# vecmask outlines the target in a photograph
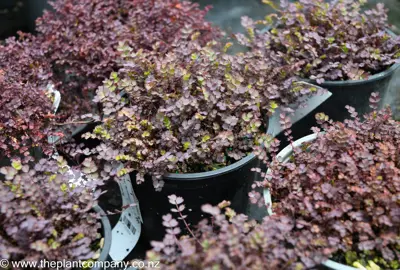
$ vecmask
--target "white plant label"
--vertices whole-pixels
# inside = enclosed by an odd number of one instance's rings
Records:
[[[123,209],[118,222],[112,230],[112,241],[109,256],[115,261],[122,261],[135,247],[139,239],[141,232],[141,225],[143,222],[139,206],[138,200],[133,190],[129,175],[126,175],[118,182],[122,199],[122,205]],[[70,181],[70,185],[79,186],[85,185],[88,180],[84,176],[82,172],[73,169],[68,166],[68,170],[67,173],[71,176]]]
[[[112,242],[110,252],[110,257],[115,261],[121,261],[133,250],[137,243],[139,239],[141,232],[142,217],[140,212],[139,203],[135,194],[134,193],[129,175],[125,175],[118,183],[120,188],[122,198],[122,202],[123,206],[130,206],[122,210],[121,216],[119,221],[112,231]]]
[[[59,91],[55,89],[54,85],[51,83],[47,85],[46,90],[47,93],[54,95],[54,99],[53,103],[54,113],[56,113],[59,107],[61,100],[61,95]]]

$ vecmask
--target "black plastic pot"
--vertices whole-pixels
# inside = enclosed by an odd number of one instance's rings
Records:
[[[162,225],[162,216],[168,213],[173,206],[168,201],[167,196],[173,194],[184,198],[186,208],[184,212],[187,216],[187,220],[189,224],[194,225],[204,218],[201,208],[203,204],[211,204],[215,205],[224,200],[228,200],[232,202],[230,207],[238,213],[245,213],[249,202],[248,194],[252,184],[259,175],[250,169],[259,166],[260,161],[252,154],[229,166],[213,171],[200,173],[178,174],[169,174],[164,177],[165,184],[161,192],[155,191],[151,180],[148,176],[142,184],[136,184],[136,174],[131,174],[132,183],[139,202],[139,204],[143,219],[142,236],[146,242],[153,240],[161,240],[165,234],[165,229]],[[184,226],[180,227],[185,230]]]
[[[93,207],[93,210],[97,213],[101,215],[102,233],[103,238],[104,236],[104,245],[101,251],[100,256],[100,257],[96,260],[100,262],[111,261],[109,254],[111,246],[112,230],[109,219],[105,213],[102,209],[102,208],[97,205]],[[98,267],[93,267],[92,270],[100,270],[104,268]]]
[[[396,63],[386,70],[380,73],[371,76],[365,80],[343,81],[326,81],[319,85],[332,93],[332,96],[300,121],[293,125],[292,129],[294,138],[295,140],[308,135],[311,131],[311,127],[316,126],[315,113],[323,112],[335,121],[342,121],[350,117],[349,113],[345,108],[346,104],[354,107],[360,116],[371,111],[369,99],[372,92],[379,92],[381,100],[379,105],[381,108],[384,104],[384,100],[388,98],[390,82],[396,70],[400,65],[400,63]],[[282,133],[278,138],[278,139],[286,141]],[[316,84],[316,82],[309,80],[305,80],[305,81]]]
[[[333,94],[330,98],[318,108],[318,110],[328,115],[332,119],[338,121],[342,121],[350,116],[344,106],[348,105],[353,106],[360,115],[370,112],[369,103],[369,99],[372,92],[379,92],[381,99],[381,107],[388,92],[389,84],[396,70],[400,65],[398,62],[386,70],[380,73],[371,76],[365,80],[343,81],[326,81],[320,85],[320,86],[329,90]],[[307,81],[314,83],[313,81]]]

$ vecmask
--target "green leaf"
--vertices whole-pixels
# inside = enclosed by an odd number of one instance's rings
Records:
[[[251,123],[250,124],[250,128],[252,132],[258,132],[259,130],[260,125],[261,127],[261,121],[257,120],[256,120]]]
[[[52,182],[57,176],[58,175],[54,174],[50,176],[49,181],[50,182]]]
[[[378,265],[373,262],[374,261],[369,260],[368,263],[369,265],[367,267],[368,270],[381,270],[381,269]]]
[[[122,161],[133,160],[133,158],[129,155],[117,155],[115,159],[118,161]]]
[[[311,70],[312,66],[309,62],[305,67],[304,70],[305,73],[307,73]]]
[[[354,267],[358,269],[367,270],[360,262],[357,261],[352,264]]]
[[[300,42],[303,40],[303,37],[300,32],[295,32],[296,37],[298,38]]]
[[[266,20],[267,24],[272,25],[273,23],[273,17],[277,17],[276,16],[275,14],[270,14],[266,16],[265,17],[265,22]]]
[[[191,75],[190,73],[186,73],[183,77],[184,82],[185,81],[188,81],[190,79]]]
[[[326,38],[329,43],[332,44],[335,40],[335,38],[333,37],[328,37]]]
[[[200,142],[204,142],[203,143],[208,141],[209,139],[210,141],[210,136],[208,135],[206,135],[202,137],[202,141]]]
[[[278,108],[278,104],[274,101],[270,101],[269,106],[271,112],[273,113],[276,111],[274,110]]]
[[[184,142],[183,144],[183,148],[185,151],[191,147],[191,143],[189,142]]]
[[[248,122],[252,119],[254,115],[251,113],[245,113],[242,115],[242,119],[246,122]]]
[[[295,267],[295,270],[303,270],[304,268],[304,267],[301,263],[297,263]]]
[[[168,160],[171,162],[176,162],[177,160],[178,159],[174,156],[170,156],[169,158],[168,156]]]
[[[191,35],[191,40],[197,40],[201,33],[199,32],[195,32],[195,33]]]
[[[346,44],[343,44],[341,47],[341,48],[344,53],[348,53],[349,49],[347,48]]]
[[[142,137],[145,138],[150,136],[150,132],[149,131],[145,131],[142,133]]]
[[[212,270],[220,270],[221,269],[219,264],[215,264],[212,266]]]
[[[193,60],[197,60],[198,59],[198,55],[195,53],[194,52],[191,56],[192,61]]]
[[[118,78],[118,73],[116,72],[112,72],[110,76],[110,78],[115,80],[116,79]]]
[[[255,36],[254,29],[250,28],[247,28],[247,31],[251,39],[254,39]]]
[[[228,50],[233,44],[232,42],[227,42],[229,43],[226,43],[223,49],[224,52],[227,52]]]
[[[164,116],[163,122],[165,127],[169,130],[171,129],[171,123],[170,119],[166,116]]]
[[[269,0],[262,0],[262,3],[266,4],[273,8],[273,9],[278,10],[278,7],[277,6],[273,1]]]
[[[210,246],[210,244],[208,240],[204,240],[201,244],[204,250],[207,250]]]
[[[67,184],[63,183],[60,187],[61,191],[66,192],[68,191],[68,188]]]
[[[11,190],[14,194],[15,193],[19,190],[20,186],[21,185],[11,185],[10,188],[11,186]]]
[[[270,32],[275,35],[279,34],[278,33],[278,32],[276,28],[273,28],[273,30],[272,28]]]
[[[84,234],[83,233],[79,233],[72,239],[72,243],[73,242],[80,240],[84,238]]]
[[[16,161],[12,161],[12,166],[16,171],[17,169],[17,171],[22,169],[22,165],[20,161],[18,160],[14,160]]]
[[[124,168],[120,169],[117,173],[117,176],[120,177],[127,174],[128,172],[128,170]]]
[[[204,120],[205,118],[206,117],[200,114],[201,113],[196,113],[195,116],[196,119],[200,120]]]

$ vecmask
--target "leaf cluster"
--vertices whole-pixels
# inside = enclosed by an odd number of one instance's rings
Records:
[[[301,224],[296,224],[295,220],[288,216],[276,216],[266,217],[260,225],[255,221],[242,214],[237,214],[228,207],[230,202],[222,202],[218,207],[205,204],[202,208],[203,212],[211,216],[209,219],[205,219],[199,223],[192,237],[185,236],[179,237],[180,230],[178,226],[179,221],[170,214],[163,216],[163,222],[167,232],[162,242],[152,242],[153,249],[147,253],[147,259],[151,261],[161,261],[163,269],[187,269],[191,270],[210,269],[236,269],[240,270],[255,269],[265,269],[266,265],[271,270],[291,269],[300,270],[314,267],[326,259],[332,251],[326,247],[326,243],[323,238],[318,238],[319,234],[308,230],[298,230]],[[184,207],[183,198],[177,197],[181,202],[177,207]]]
[[[17,40],[13,38],[8,39],[5,44],[0,46],[0,158],[8,157],[28,155],[30,150],[35,147],[40,147],[44,153],[49,153],[53,150],[48,141],[48,137],[51,133],[54,109],[52,107],[52,96],[47,93],[47,87],[51,82],[52,73],[43,51],[30,44],[37,43],[37,39],[28,35],[23,35],[21,40]]]
[[[310,226],[322,234],[329,245],[337,247],[342,253],[351,252],[358,254],[352,257],[381,258],[377,262],[383,269],[398,268],[400,236],[399,232],[400,222],[400,147],[400,123],[392,119],[390,109],[376,110],[379,99],[378,94],[373,94],[370,100],[373,111],[362,118],[358,116],[354,109],[347,106],[351,118],[343,122],[333,122],[324,113],[317,114],[317,120],[323,129],[313,128],[319,134],[315,141],[301,147],[295,148],[291,157],[288,161],[284,162],[275,157],[272,163],[267,162],[271,172],[263,173],[264,181],[258,185],[270,188],[272,197],[274,202],[273,207],[274,212],[293,216],[297,222]]]
[[[295,82],[291,66],[281,66],[260,54],[251,53],[231,55],[225,52],[229,44],[222,49],[215,41],[203,46],[198,41],[198,32],[185,28],[181,31],[190,41],[175,40],[171,51],[165,54],[153,51],[135,50],[126,44],[121,44],[122,62],[123,67],[118,72],[114,72],[97,91],[95,101],[100,103],[104,116],[103,123],[95,128],[93,132],[83,135],[84,139],[95,138],[101,140],[102,144],[91,152],[99,155],[109,161],[116,160],[123,162],[126,166],[120,175],[137,170],[137,181],[142,182],[146,173],[152,175],[156,188],[162,188],[161,176],[168,172],[188,173],[208,171],[220,166],[227,166],[251,153],[254,145],[260,145],[266,138],[265,133],[268,123],[268,118],[278,106],[296,102],[301,97],[316,91],[318,89]]]
[[[189,25],[200,32],[199,39],[204,42],[218,36],[222,33],[203,18],[209,9],[200,9],[198,5],[187,1],[175,0],[150,0],[117,1],[109,0],[58,0],[51,2],[52,10],[46,11],[42,17],[37,20],[36,34],[41,41],[40,47],[45,53],[54,71],[55,80],[60,83],[57,87],[63,94],[64,100],[63,109],[75,115],[76,111],[88,112],[92,111],[90,101],[93,96],[93,92],[112,71],[117,71],[118,42],[125,41],[136,50],[142,48],[148,50],[168,51],[171,42],[185,25]]]
[[[55,159],[49,160],[42,159],[34,165],[26,160],[13,160],[11,167],[1,167],[2,180],[0,182],[0,256],[5,259],[16,261],[39,261],[45,259],[49,261],[76,260],[85,260],[94,258],[97,249],[93,249],[93,244],[99,240],[99,232],[100,226],[98,213],[93,212],[92,207],[97,204],[98,192],[91,192],[100,182],[96,180],[88,181],[86,185],[76,186],[70,185],[70,181],[75,177],[70,172],[66,162],[61,156]]]
[[[255,22],[248,18],[243,18],[242,22],[249,34],[248,36],[238,35],[239,40],[245,45],[257,50],[263,50],[280,58],[287,63],[300,64],[298,75],[321,83],[325,81],[356,80],[365,79],[372,75],[383,71],[395,63],[400,57],[400,38],[392,35],[388,32],[387,11],[382,3],[377,4],[376,8],[368,10],[361,9],[367,1],[363,0],[354,1],[350,0],[337,1],[305,0],[291,2],[283,0],[280,7],[276,7],[276,13],[266,16],[265,20]],[[257,30],[257,25],[262,25],[268,29]]]

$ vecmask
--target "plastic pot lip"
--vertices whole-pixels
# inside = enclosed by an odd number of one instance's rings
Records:
[[[362,85],[374,83],[374,82],[390,76],[393,74],[400,65],[400,63],[394,63],[394,64],[390,66],[391,67],[379,73],[369,76],[367,79],[363,80],[357,80],[335,81],[324,81],[323,83],[319,84],[314,80],[302,78],[300,79],[306,82],[315,84],[322,87],[332,87],[349,86]]]
[[[281,161],[281,162],[285,162],[289,159],[293,152],[293,147],[298,147],[302,145],[304,143],[308,143],[313,141],[318,137],[318,133],[315,133],[308,135],[299,139],[294,142],[293,141],[293,146],[291,145],[286,146],[284,149],[279,152],[277,156]],[[356,268],[341,264],[331,260],[328,260],[322,263],[322,264],[330,269],[335,270],[356,270]],[[264,199],[267,194],[269,194],[269,190],[267,189],[263,189],[264,197]],[[270,173],[270,169],[268,169],[267,174]]]
[[[304,143],[308,143],[313,141],[318,137],[318,133],[314,133],[309,135],[308,135],[301,138],[295,141],[292,145],[290,144],[280,151],[277,156],[281,161],[281,162],[285,162],[289,159],[292,154],[293,150],[293,147],[299,147]],[[270,169],[268,169],[267,173],[270,172]]]
[[[111,247],[111,244],[112,230],[110,222],[106,214],[103,209],[100,206],[96,205],[92,208],[96,213],[101,215],[101,220],[103,233],[104,241],[104,245],[102,249],[99,257],[96,261],[103,261],[101,262],[107,261]],[[96,270],[101,268],[97,268],[95,267],[91,270]]]
[[[277,154],[277,157],[279,161],[284,163],[288,161],[293,152],[293,147],[298,147],[302,145],[304,143],[312,142],[313,141],[317,138],[319,134],[318,133],[315,133],[308,135],[301,138],[292,143],[287,146]],[[263,191],[263,197],[266,204],[272,204],[272,201],[270,192],[268,188],[264,188]],[[268,214],[271,215],[273,214],[271,207],[268,207]],[[271,174],[271,170],[269,167],[267,170],[266,177]]]
[[[202,180],[226,174],[239,169],[255,159],[257,157],[252,153],[238,161],[232,164],[222,168],[212,171],[197,173],[168,173],[163,176],[163,179],[167,180],[186,181],[191,181]],[[73,132],[72,137],[81,132],[88,126],[87,124],[76,128]]]
[[[314,80],[309,79],[305,78],[300,78],[304,81],[318,85],[322,87],[329,87],[348,86],[361,85],[373,83],[378,80],[380,80],[387,77],[392,75],[396,69],[400,66],[400,62],[391,65],[390,67],[383,71],[379,73],[369,76],[367,79],[363,80],[357,80],[335,81],[325,81],[321,84],[316,83],[316,81]],[[396,34],[389,29],[386,29],[386,31],[390,36],[394,37],[398,36]]]
[[[212,171],[197,173],[186,173],[182,174],[178,173],[169,173],[164,175],[163,177],[166,181],[167,180],[190,181],[203,180],[208,178],[217,177],[237,170],[244,166],[255,159],[257,157],[253,154],[249,154],[249,155],[234,163],[225,167]]]
[[[328,260],[323,263],[322,264],[330,269],[337,270],[357,270],[357,268],[356,268],[342,264],[336,262],[331,260]]]

